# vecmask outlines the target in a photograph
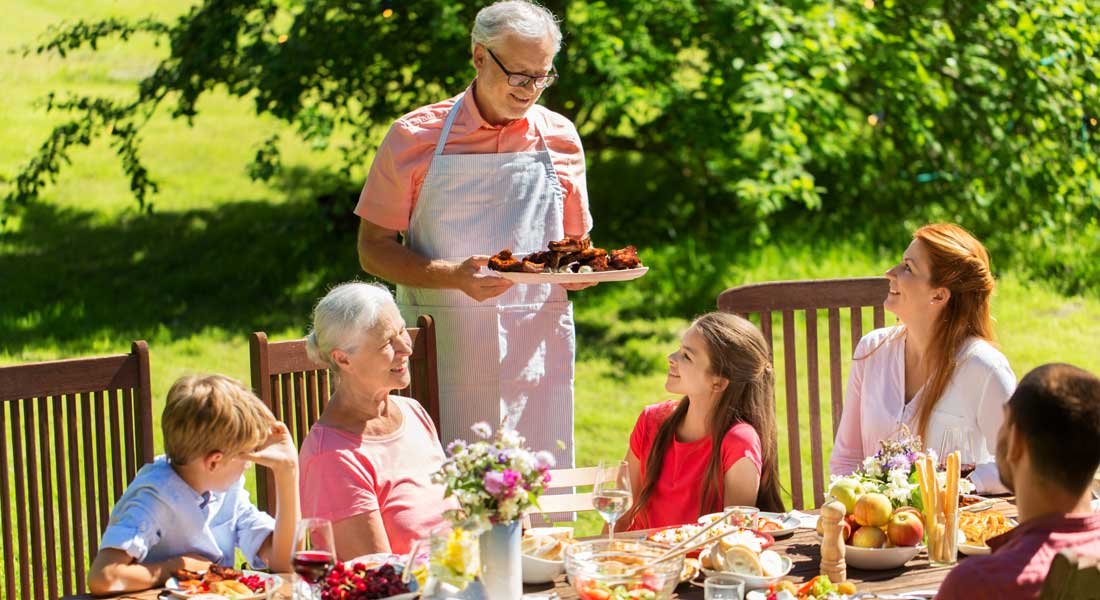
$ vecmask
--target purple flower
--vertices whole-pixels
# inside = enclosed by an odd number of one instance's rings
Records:
[[[553,456],[550,452],[544,450],[535,453],[535,457],[536,467],[541,470],[552,468],[555,464],[555,460]]]
[[[507,489],[503,472],[490,470],[485,473],[483,480],[485,488],[491,495],[499,497],[504,490]]]

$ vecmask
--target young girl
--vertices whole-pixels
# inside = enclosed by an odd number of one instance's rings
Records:
[[[774,381],[766,341],[754,325],[737,315],[716,312],[700,316],[683,335],[680,348],[669,356],[669,370],[665,388],[684,397],[645,407],[632,432],[627,457],[634,499],[630,513],[620,521],[629,530],[694,523],[698,517],[730,505],[755,505],[766,511],[783,511],[778,480],[773,389]]]

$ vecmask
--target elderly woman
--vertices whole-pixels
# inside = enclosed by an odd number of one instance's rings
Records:
[[[1015,388],[1017,380],[1004,355],[992,345],[995,339],[989,301],[995,285],[986,248],[967,231],[953,224],[932,224],[917,229],[900,263],[886,272],[890,289],[884,307],[899,317],[900,325],[873,331],[862,338],[855,351],[845,403],[829,464],[833,475],[845,475],[859,468],[864,458],[877,452],[880,440],[893,437],[903,424],[920,436],[927,447],[939,452],[946,433],[954,430],[969,446],[971,457],[963,457],[964,470],[974,469],[970,477],[980,492],[1005,493],[994,458],[998,431],[1004,418],[1003,407]]]
[[[411,340],[391,294],[383,286],[348,282],[332,289],[315,307],[312,330],[306,344],[313,360],[327,365],[336,376],[335,389],[325,410],[304,441],[300,453],[302,517],[320,517],[332,520],[337,556],[344,559],[376,552],[408,553],[411,543],[442,522],[442,509],[451,507],[443,499],[443,488],[431,482],[431,476],[443,463],[445,456],[432,421],[418,402],[391,393],[409,386],[408,358],[412,350]]]

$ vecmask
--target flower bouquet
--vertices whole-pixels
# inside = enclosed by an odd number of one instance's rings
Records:
[[[446,447],[449,457],[432,477],[432,482],[443,485],[445,497],[454,497],[460,507],[444,514],[454,525],[451,536],[442,547],[446,549],[440,556],[433,543],[431,572],[436,579],[462,588],[478,569],[469,550],[469,533],[478,535],[479,556],[481,581],[489,598],[519,597],[522,592],[520,565],[520,518],[528,508],[538,505],[538,498],[546,490],[554,460],[548,451],[533,452],[524,446],[524,438],[514,430],[503,428],[494,433],[486,423],[477,423],[471,428],[478,439],[470,444],[458,439]]]
[[[479,440],[472,443],[456,440],[447,446],[449,458],[432,477],[433,482],[444,485],[446,497],[455,497],[460,508],[447,512],[446,516],[454,523],[473,521],[485,529],[494,524],[507,524],[518,520],[529,507],[537,506],[538,498],[545,489],[550,480],[550,468],[554,466],[554,457],[547,451],[533,452],[523,446],[525,439],[513,430],[501,429],[494,435],[490,427],[482,422],[470,427]]]
[[[864,493],[876,492],[885,495],[891,502],[894,508],[912,506],[922,510],[922,502],[916,464],[919,459],[926,455],[931,458],[934,465],[938,462],[934,449],[923,450],[920,438],[911,434],[908,429],[904,427],[898,439],[884,440],[880,441],[880,448],[875,454],[864,459],[861,468],[851,475],[831,478],[832,487],[836,487],[838,482],[849,485],[854,484]],[[959,493],[971,493],[975,488],[969,480],[960,479],[959,484]],[[936,475],[942,480],[945,475],[941,472]]]

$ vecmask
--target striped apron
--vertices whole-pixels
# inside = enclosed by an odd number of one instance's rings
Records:
[[[553,452],[559,467],[573,467],[573,385],[575,341],[572,308],[563,287],[547,284],[531,285],[517,284],[500,296],[479,303],[456,289],[429,289],[398,286],[398,303],[406,322],[415,322],[417,314],[430,313],[436,322],[442,435],[445,444],[455,438],[471,439],[470,425],[480,421],[516,429],[533,449]],[[443,154],[446,141],[464,98],[460,96],[448,115],[414,209],[404,243],[412,250],[426,258],[460,262],[473,255],[491,254],[508,247],[518,256],[547,248],[547,242],[564,238],[563,193],[536,117],[532,118],[541,143],[540,151],[488,154]]]

